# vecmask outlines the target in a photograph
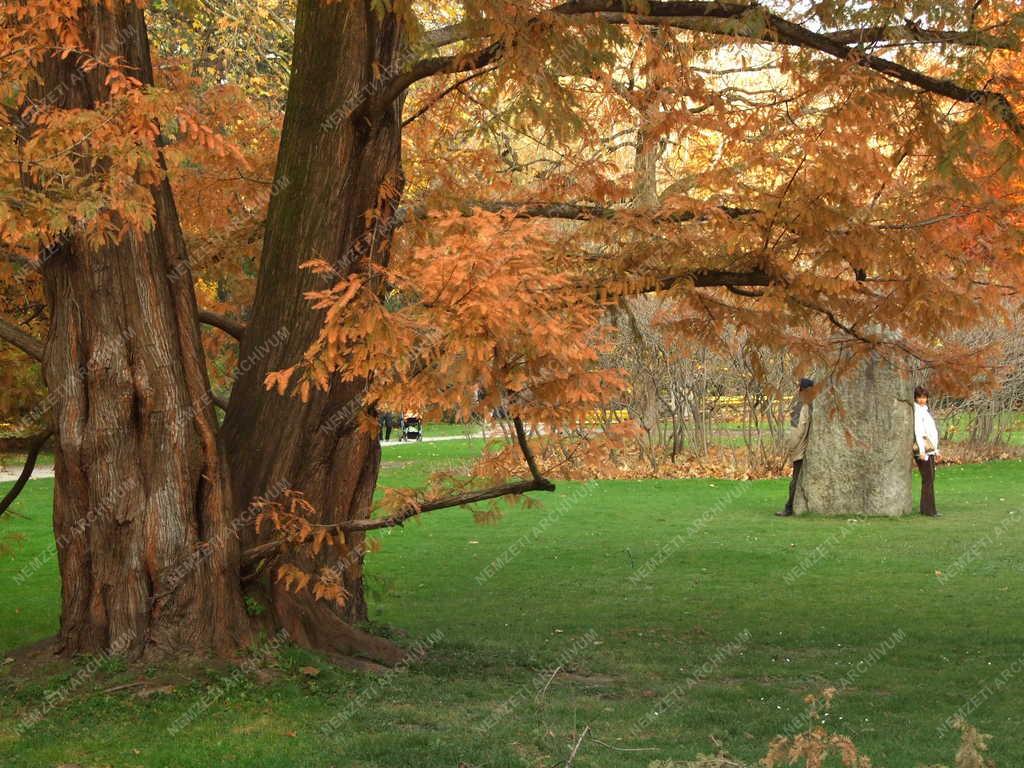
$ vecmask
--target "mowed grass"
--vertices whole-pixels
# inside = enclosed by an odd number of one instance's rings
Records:
[[[466,509],[433,513],[381,538],[382,550],[368,559],[374,625],[417,651],[407,668],[380,676],[337,669],[315,656],[293,649],[255,658],[242,676],[212,665],[183,674],[160,666],[137,670],[107,659],[75,686],[74,671],[91,669],[87,662],[26,679],[9,663],[0,677],[0,766],[252,766],[262,768],[447,766],[552,766],[566,759],[580,733],[590,727],[575,760],[576,767],[637,766],[713,752],[715,739],[738,757],[755,763],[775,735],[803,725],[804,696],[834,685],[841,689],[827,720],[835,730],[849,734],[878,767],[901,768],[952,762],[959,738],[941,727],[958,709],[992,738],[990,755],[1001,768],[1024,766],[1024,612],[1024,463],[1004,462],[939,470],[938,489],[943,518],[890,520],[778,519],[786,482],[669,481],[564,483],[536,509],[509,508],[498,525],[475,525]],[[52,558],[24,582],[13,577],[48,545],[50,480],[32,481],[15,517],[0,523],[0,536],[26,536],[0,564],[0,651],[44,637],[58,626],[58,583]],[[420,483],[433,467],[457,465],[480,451],[481,441],[456,441],[385,448],[384,483],[402,485]],[[38,723],[19,735],[18,722],[61,690],[67,695]],[[167,728],[184,716],[191,721],[175,736]]]

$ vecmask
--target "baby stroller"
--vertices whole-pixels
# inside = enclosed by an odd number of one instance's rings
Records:
[[[402,440],[407,441],[411,440],[422,441],[422,420],[419,416],[409,415],[404,418],[402,428]]]

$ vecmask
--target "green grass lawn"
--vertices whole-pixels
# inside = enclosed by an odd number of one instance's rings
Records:
[[[510,508],[499,524],[479,527],[466,510],[439,511],[382,538],[382,550],[368,559],[374,623],[408,645],[427,649],[404,671],[379,677],[339,670],[295,648],[252,659],[253,670],[233,679],[227,669],[200,669],[190,678],[159,667],[137,670],[107,659],[38,723],[19,736],[16,727],[25,715],[73,684],[73,669],[24,680],[11,663],[0,670],[0,766],[252,766],[262,768],[447,766],[552,766],[565,760],[582,729],[589,727],[575,766],[646,766],[654,760],[690,760],[718,740],[739,758],[755,762],[775,735],[802,726],[803,697],[831,685],[841,688],[827,721],[851,736],[877,767],[902,768],[953,762],[958,736],[939,729],[959,709],[993,739],[990,754],[1001,768],[1024,766],[1024,612],[1024,463],[941,468],[937,486],[943,518],[860,521],[774,518],[785,494],[785,482],[669,481],[564,483],[536,509]],[[53,559],[21,584],[13,576],[48,546],[50,480],[36,480],[18,504],[18,516],[0,523],[0,537],[25,536],[0,562],[0,651],[44,637],[57,628],[58,584]],[[469,460],[481,447],[478,440],[387,448],[384,483],[418,484],[433,467]],[[191,711],[199,715],[174,736],[167,728]]]

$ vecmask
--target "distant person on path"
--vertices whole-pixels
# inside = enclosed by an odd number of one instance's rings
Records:
[[[395,425],[395,416],[391,411],[386,411],[383,415],[383,425],[385,433],[385,441],[390,441],[393,429]]]
[[[787,460],[794,465],[789,489],[788,501],[783,511],[777,512],[776,516],[784,517],[793,515],[795,495],[806,450],[812,414],[812,406],[810,393],[814,385],[814,381],[806,377],[800,380],[798,393],[794,401],[791,413],[791,422],[790,429],[786,436],[784,444],[786,448]]]
[[[941,515],[936,510],[934,489],[935,469],[939,454],[939,438],[936,423],[928,407],[929,391],[922,386],[917,386],[914,392],[915,457],[922,480],[920,511],[923,516],[937,517]]]

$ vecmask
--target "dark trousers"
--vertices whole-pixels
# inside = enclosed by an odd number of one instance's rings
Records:
[[[789,489],[789,497],[785,509],[788,514],[793,514],[795,495],[803,460],[798,460],[793,462],[793,471]]]
[[[922,461],[919,456],[915,458],[922,480],[920,508],[921,515],[934,516],[937,514],[934,489],[935,469],[935,456],[929,456],[926,460]]]
[[[385,440],[390,442],[393,428],[393,424],[389,421],[385,423]]]

